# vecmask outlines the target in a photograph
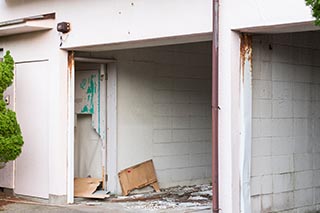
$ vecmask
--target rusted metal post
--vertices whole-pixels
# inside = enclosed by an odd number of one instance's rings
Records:
[[[218,129],[218,113],[219,109],[218,102],[218,47],[219,21],[218,16],[219,18],[219,0],[213,0],[213,31],[212,54],[212,171],[213,205],[213,212],[219,212],[218,182]]]

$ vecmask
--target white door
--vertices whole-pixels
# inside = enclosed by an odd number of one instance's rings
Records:
[[[49,83],[48,74],[48,62],[36,62],[32,63],[16,64],[16,74],[15,78],[16,88],[16,109],[18,121],[20,124],[24,140],[24,144],[21,154],[16,161],[15,188],[14,190],[16,194],[28,195],[31,196],[44,198],[48,198],[48,189],[49,173],[48,164],[49,160],[48,145],[48,112],[49,104],[48,87]]]
[[[78,71],[75,72],[75,109],[76,117],[75,126],[75,136],[74,157],[75,155],[74,171],[75,177],[87,177],[104,178],[105,174],[106,156],[106,136],[105,138],[106,130],[106,82],[104,65],[100,67],[102,68],[98,70]]]

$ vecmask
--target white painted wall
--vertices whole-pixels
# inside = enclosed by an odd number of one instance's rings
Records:
[[[182,42],[177,36],[211,32],[212,0],[194,0],[186,2],[181,0],[169,1],[126,1],[61,1],[12,0],[0,2],[0,20],[7,20],[45,13],[57,12],[57,22],[64,21],[70,21],[72,25],[72,30],[63,47],[106,44],[110,46],[102,47],[111,49],[121,42],[172,37],[169,42]],[[305,7],[303,0],[268,1],[258,0],[246,0],[242,1],[232,0],[220,0],[220,21],[221,25],[220,34],[219,63],[219,89],[220,93],[219,102],[220,107],[219,122],[219,138],[220,144],[219,148],[220,206],[224,212],[239,212],[239,172],[238,163],[239,159],[238,146],[240,130],[239,123],[239,37],[232,29],[298,22],[312,20],[309,9]],[[65,106],[67,105],[66,92],[67,79],[65,75],[66,59],[65,52],[58,52],[59,36],[54,29],[48,38],[41,33],[37,36],[29,35],[27,40],[14,37],[4,46],[14,50],[14,56],[18,59],[49,58],[51,71],[49,75],[52,82],[50,89],[51,102],[59,107],[52,107],[49,117],[51,122],[50,139],[55,142],[51,143],[50,161],[53,168],[49,170],[53,183],[50,187],[53,194],[63,194],[66,185],[60,183],[65,176],[65,158],[55,158],[66,151],[66,115]],[[4,45],[5,38],[0,38],[0,44]],[[85,11],[86,16],[78,16],[83,13]],[[128,47],[134,43],[124,45]]]
[[[89,1],[81,1],[81,0],[62,2],[58,0],[42,1],[30,0],[26,1],[22,0],[0,1],[0,20],[8,20],[46,13],[53,12],[57,12],[57,22],[66,21],[71,22],[72,30],[65,42],[64,47],[75,47],[117,43],[142,40],[147,39],[153,39],[196,34],[207,33],[212,31],[212,0],[189,0],[187,4],[184,0],[164,1],[159,2],[154,0],[150,1],[142,0],[103,1],[99,0]],[[228,16],[228,22],[222,19],[221,23],[230,23],[226,26],[231,29],[235,29],[303,22],[307,22],[313,20],[309,9],[303,0],[284,0],[280,2],[273,0],[268,1],[260,0],[245,0],[241,1],[233,0],[220,0],[220,7],[225,9],[233,16]],[[79,15],[85,11],[86,16]]]
[[[211,180],[211,46],[210,42],[127,50],[99,53],[90,53],[96,57],[114,57],[117,61],[118,83],[118,171],[149,159],[153,159],[156,171],[161,187],[183,184],[191,184],[207,182]]]
[[[20,0],[0,1],[0,20],[8,20],[46,13],[52,12],[56,12],[57,16],[57,22],[66,21],[70,22],[72,30],[65,42],[64,47],[89,46],[87,45],[107,44],[146,39],[160,38],[211,32],[212,26],[211,25],[212,4],[211,0],[189,0],[187,4],[184,0],[171,0],[159,2],[155,0],[136,0],[132,1],[126,0],[119,1],[115,0],[107,1],[98,0],[90,1],[82,1],[80,0],[63,2],[58,0],[43,1],[31,0],[26,1]]]
[[[319,194],[320,190],[319,179],[320,158],[319,149],[319,124],[320,64],[318,59],[320,55],[320,44],[317,39],[319,32],[309,33],[285,34],[269,36],[255,36],[253,47],[253,98],[252,139],[252,151],[251,190],[252,212],[278,212],[291,211],[306,212],[318,210],[320,200]]]
[[[230,15],[229,9],[233,7],[235,2],[226,1],[222,1],[220,9],[219,54],[219,128],[218,134],[219,138],[219,144],[218,148],[219,154],[219,208],[224,212],[229,212],[236,213],[240,212],[240,181],[239,177],[240,173],[239,166],[240,156],[239,158],[240,150],[240,96],[240,41],[238,33],[231,31],[232,22],[233,20]]]
[[[212,28],[211,23],[211,0],[198,1],[194,0],[187,3],[181,0],[169,1],[162,1],[160,5],[158,1],[115,1],[80,1],[64,2],[60,1],[12,0],[0,2],[0,21],[4,21],[47,13],[56,12],[56,23],[63,21],[70,21],[72,28],[72,33],[63,37],[65,48],[92,45],[125,43],[126,48],[131,45],[125,42],[149,39],[152,46],[152,39],[162,39],[170,37],[170,43],[180,42],[177,37],[210,33]],[[54,28],[52,31],[0,38],[0,46],[6,49],[10,49],[16,61],[49,60],[48,71],[45,75],[51,80],[48,86],[49,104],[49,112],[46,117],[49,122],[48,129],[44,128],[39,130],[44,132],[48,130],[49,150],[49,194],[56,195],[66,195],[67,157],[67,118],[68,94],[67,61],[66,52],[59,50],[59,35]],[[203,40],[203,37],[192,37],[196,40]],[[34,80],[41,80],[41,76],[36,76]],[[211,38],[209,34],[205,39]],[[146,45],[142,43],[138,45]]]
[[[219,112],[219,206],[223,212],[240,212],[240,204],[239,167],[240,151],[239,143],[241,134],[240,121],[240,86],[240,73],[239,69],[240,65],[240,38],[238,32],[233,30],[248,28],[246,29],[276,25],[286,25],[298,22],[309,22],[313,20],[311,16],[310,9],[306,7],[303,0],[281,1],[246,0],[242,1],[232,0],[220,0],[220,14],[219,21],[220,25],[219,40],[219,105],[221,110]],[[263,31],[278,31],[273,27],[266,27]],[[303,31],[305,25],[301,25],[297,30]],[[277,30],[282,30],[280,26]]]
[[[45,94],[49,97],[46,107],[39,105],[39,116],[27,114],[32,111],[33,105],[23,106],[23,116],[33,119],[45,120],[48,125],[42,125],[41,128],[37,128],[36,132],[40,135],[46,134],[45,138],[49,151],[47,157],[49,161],[39,161],[39,172],[47,174],[48,178],[47,183],[48,193],[45,197],[52,195],[66,195],[66,179],[67,165],[66,161],[67,155],[67,123],[66,119],[67,115],[67,110],[65,106],[67,106],[67,73],[66,52],[62,51],[57,48],[59,41],[55,36],[56,33],[48,32],[34,33],[0,38],[0,46],[6,50],[10,50],[16,62],[32,61],[37,60],[48,60],[46,69],[40,68],[35,66],[34,71],[37,75],[32,75],[32,80],[29,84],[41,83],[45,79],[49,79],[46,84],[47,93]],[[29,134],[35,133],[35,127],[31,125],[24,126],[24,133]],[[33,177],[25,177],[24,181],[26,185],[31,185],[35,182]],[[33,95],[26,90],[19,91],[21,97],[28,97]],[[24,156],[24,160],[28,161],[32,163],[31,156]],[[25,139],[26,144],[30,143],[34,138],[30,137]],[[23,178],[25,174],[20,172],[21,178]],[[35,102],[43,100],[41,99],[36,99]],[[35,193],[33,196],[37,196]]]
[[[310,9],[306,6],[304,0],[286,0],[282,1],[272,0],[267,1],[261,0],[245,0],[241,1],[233,0],[221,0],[221,7],[227,7],[228,13],[233,15],[228,18],[232,21],[230,27],[233,29],[248,28],[252,27],[274,25],[295,23],[302,22],[307,22],[313,20]]]

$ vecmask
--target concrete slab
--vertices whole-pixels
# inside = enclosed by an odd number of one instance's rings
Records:
[[[72,205],[61,206],[29,204],[17,203],[9,204],[4,207],[2,212],[9,213],[59,213],[63,212],[74,213],[80,213],[85,212],[89,213],[92,212],[97,213],[102,212],[100,213],[106,212],[110,213],[135,212],[139,213],[150,212],[150,211],[155,212],[173,212],[171,213],[178,212],[176,213],[183,212],[201,212],[208,213],[213,211],[209,208],[193,208],[169,209],[136,209],[140,207],[137,204],[136,208],[128,208],[126,205],[110,203],[103,204],[99,206]]]
[[[93,212],[136,212],[140,213],[151,212],[171,212],[212,212],[212,186],[207,184],[202,185],[186,186],[179,186],[163,189],[162,192],[150,192],[134,194],[126,196],[119,196],[111,195],[110,198],[103,200],[80,198],[76,198],[74,204],[70,205],[65,205],[51,204],[46,200],[18,196],[18,197],[4,194],[0,194],[0,211],[11,213],[45,213],[66,212],[70,213]]]

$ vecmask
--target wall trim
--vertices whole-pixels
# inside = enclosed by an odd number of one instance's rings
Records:
[[[117,72],[116,63],[108,63],[107,66],[107,160],[107,164],[106,168],[108,177],[107,184],[107,189],[113,193],[117,192],[118,180],[117,171],[118,167],[117,156],[118,152],[117,139]]]

